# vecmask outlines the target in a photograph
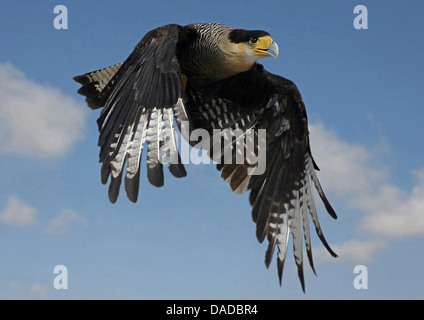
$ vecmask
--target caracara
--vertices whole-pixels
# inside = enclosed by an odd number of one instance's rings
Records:
[[[303,256],[303,237],[310,266],[315,273],[312,256],[309,220],[310,215],[318,236],[331,255],[337,257],[325,239],[319,223],[313,196],[313,184],[331,217],[337,218],[320,185],[316,173],[318,168],[313,159],[309,142],[306,110],[300,94],[294,83],[282,77],[269,73],[257,61],[263,57],[278,57],[278,46],[267,32],[238,29],[216,23],[197,23],[184,26],[171,24],[153,30],[147,33],[125,62],[73,78],[82,85],[78,92],[85,96],[89,107],[93,109],[102,108],[98,123],[100,134],[99,140],[102,184],[106,184],[110,176],[109,198],[112,203],[117,200],[122,178],[125,174],[125,190],[129,199],[136,203],[138,194],[140,170],[143,148],[147,146],[147,177],[151,184],[158,187],[164,185],[163,164],[166,157],[171,174],[182,178],[186,173],[177,145],[175,128],[188,124],[189,133],[199,129],[208,132],[211,139],[202,145],[215,160],[223,178],[229,183],[233,191],[240,193],[250,190],[250,201],[253,220],[256,224],[256,235],[260,243],[267,237],[269,243],[264,262],[268,268],[277,246],[277,266],[280,283],[290,234],[293,240],[293,252],[301,285],[304,291]],[[258,170],[258,164],[248,160],[249,153],[257,154],[267,161],[265,168]],[[254,147],[242,153],[236,146],[247,146],[248,142]],[[222,160],[229,149],[231,162]],[[214,139],[218,133],[231,139]],[[266,133],[262,137],[263,147],[259,144],[261,130]],[[235,161],[240,154],[244,161]]]

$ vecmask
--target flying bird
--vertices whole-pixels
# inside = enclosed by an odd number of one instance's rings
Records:
[[[280,284],[290,236],[292,236],[294,258],[303,292],[305,288],[303,268],[303,241],[306,248],[307,257],[312,270],[316,275],[312,255],[309,214],[320,240],[331,255],[337,257],[326,241],[319,223],[313,195],[313,185],[329,213],[336,220],[336,214],[324,193],[316,173],[318,168],[311,154],[306,110],[301,95],[293,82],[280,76],[269,73],[257,60],[267,57],[278,58],[279,48],[267,31],[236,29],[219,23],[196,23],[185,26],[171,24],[157,28],[147,33],[124,62],[73,78],[83,86],[77,91],[86,97],[86,102],[91,109],[102,108],[98,121],[101,170],[101,182],[106,185],[110,177],[109,198],[112,203],[117,201],[123,174],[126,194],[130,201],[137,202],[143,148],[147,148],[146,162],[148,179],[152,185],[159,187],[164,186],[163,157],[168,155],[170,173],[177,178],[187,176],[175,141],[177,133],[176,128],[188,123],[190,133],[197,129],[206,130],[213,137],[217,129],[230,134],[242,129],[243,135],[219,146],[218,159],[224,156],[224,149],[230,147],[233,160],[237,157],[236,144],[254,143],[254,153],[262,153],[266,160],[266,168],[260,172],[257,163],[250,163],[246,152],[243,161],[219,161],[216,167],[234,192],[241,193],[248,191],[257,238],[261,243],[267,238],[268,246],[265,256],[265,263],[268,268],[277,247],[277,268]],[[211,140],[203,145],[212,157],[211,149],[218,145]],[[265,148],[261,147],[259,133],[261,129],[267,133],[262,138]]]

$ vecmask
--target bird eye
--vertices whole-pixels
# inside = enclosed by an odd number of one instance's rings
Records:
[[[256,38],[252,38],[250,41],[251,44],[253,44],[257,43],[258,39]]]

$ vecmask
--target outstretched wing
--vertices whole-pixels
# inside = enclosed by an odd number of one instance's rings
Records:
[[[83,85],[78,92],[87,96],[87,103],[93,109],[103,107],[98,123],[100,134],[99,140],[102,183],[106,184],[110,175],[109,200],[115,202],[118,196],[125,164],[126,164],[125,188],[129,199],[133,202],[137,201],[139,185],[140,165],[143,148],[147,141],[147,173],[149,181],[158,188],[164,184],[162,157],[167,156],[171,163],[169,169],[174,176],[181,177],[187,175],[184,166],[180,163],[174,128],[174,119],[179,126],[187,117],[183,101],[185,91],[179,64],[176,55],[176,50],[180,29],[179,25],[169,25],[150,31],[138,44],[124,63],[73,78]]]
[[[208,123],[210,133],[217,127],[230,134],[240,127],[245,133],[244,137],[237,136],[229,143],[221,145],[221,155],[226,153],[225,148],[232,148],[232,163],[223,162],[217,165],[224,179],[228,181],[233,191],[240,192],[250,190],[250,202],[253,208],[252,216],[255,223],[257,239],[261,242],[267,237],[269,243],[265,258],[266,267],[269,267],[276,246],[278,248],[277,263],[279,278],[281,284],[290,233],[293,240],[293,251],[300,281],[304,291],[303,258],[303,237],[309,262],[314,272],[309,224],[309,213],[318,236],[332,256],[337,256],[328,245],[320,226],[313,196],[313,184],[332,218],[336,218],[336,214],[327,199],[321,187],[316,174],[317,167],[312,157],[309,142],[306,111],[298,89],[291,81],[271,74],[265,71],[262,66],[257,64],[249,71],[223,81],[208,92],[191,92],[187,105],[189,115],[195,127],[203,126]],[[254,165],[247,159],[250,152],[254,152],[258,158],[266,157],[265,170],[258,170],[259,161]],[[237,143],[245,145],[244,163],[234,162],[240,149],[235,147]],[[260,129],[265,129],[267,133],[260,138]],[[253,142],[254,150],[249,150]],[[261,139],[266,140],[261,145]]]

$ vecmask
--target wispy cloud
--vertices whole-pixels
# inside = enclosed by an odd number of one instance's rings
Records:
[[[0,214],[0,222],[6,225],[19,227],[23,228],[28,227],[36,223],[36,216],[37,212],[36,209],[29,206],[25,204],[19,199],[15,196],[11,196],[8,200],[6,207]]]
[[[39,283],[35,283],[31,285],[22,285],[21,283],[13,282],[10,284],[11,294],[11,298],[14,299],[34,299],[43,300],[47,299],[48,293],[48,287],[44,285]]]
[[[347,241],[340,244],[331,245],[332,249],[338,254],[339,258],[338,260],[342,260],[346,262],[353,262],[356,264],[365,264],[370,262],[373,258],[375,254],[384,249],[388,246],[387,242],[383,240],[366,240],[362,241],[357,239],[352,239]],[[318,248],[314,249],[314,259],[325,262],[333,262],[336,260],[330,256],[327,251],[323,246]]]
[[[0,211],[0,223],[8,226],[24,228],[36,225],[37,224],[45,233],[55,235],[62,235],[68,232],[71,225],[74,224],[86,225],[87,221],[84,217],[69,209],[62,209],[60,213],[54,218],[50,220],[46,223],[37,221],[37,216],[38,212],[35,208],[31,207],[26,204],[16,196],[11,196],[8,200],[6,206],[3,211]]]
[[[389,170],[385,168],[376,168],[372,166],[372,160],[375,155],[374,150],[358,145],[354,145],[340,139],[337,134],[326,129],[322,123],[310,125],[312,150],[322,170],[320,175],[324,188],[330,192],[336,193],[346,198],[346,205],[362,214],[359,224],[351,228],[360,231],[363,238],[351,239],[339,244],[332,245],[333,249],[342,257],[364,263],[370,261],[375,254],[387,246],[394,240],[414,236],[424,236],[424,168],[413,173],[417,178],[418,182],[412,190],[403,190],[398,186],[390,182]],[[324,255],[324,251],[319,248],[314,250],[320,255]]]
[[[357,206],[370,213],[364,217],[361,226],[362,229],[377,235],[389,238],[401,238],[424,235],[424,169],[414,172],[418,181],[417,185],[408,193],[393,185],[384,185],[379,188],[375,195],[364,195]]]
[[[48,288],[42,284],[36,283],[31,286],[30,291],[31,296],[32,296],[37,299],[46,299],[47,297],[48,292]]]
[[[328,130],[321,122],[310,126],[312,152],[317,161],[319,166],[323,173],[319,175],[322,182],[329,191],[342,195],[350,196],[360,194],[364,194],[373,189],[375,185],[387,179],[388,173],[385,168],[376,169],[371,166],[372,158],[372,152],[363,146],[352,144],[342,140],[335,132]]]
[[[0,64],[0,152],[7,154],[21,155],[45,159],[63,156],[82,135],[85,125],[85,109],[73,99],[54,88],[38,84],[26,78],[25,74],[10,64]]]
[[[67,209],[63,209],[59,215],[55,219],[50,220],[48,224],[44,230],[47,233],[56,235],[60,235],[64,234],[68,231],[71,224],[76,223],[85,225],[87,222],[85,218],[79,215],[75,212],[71,210]]]

